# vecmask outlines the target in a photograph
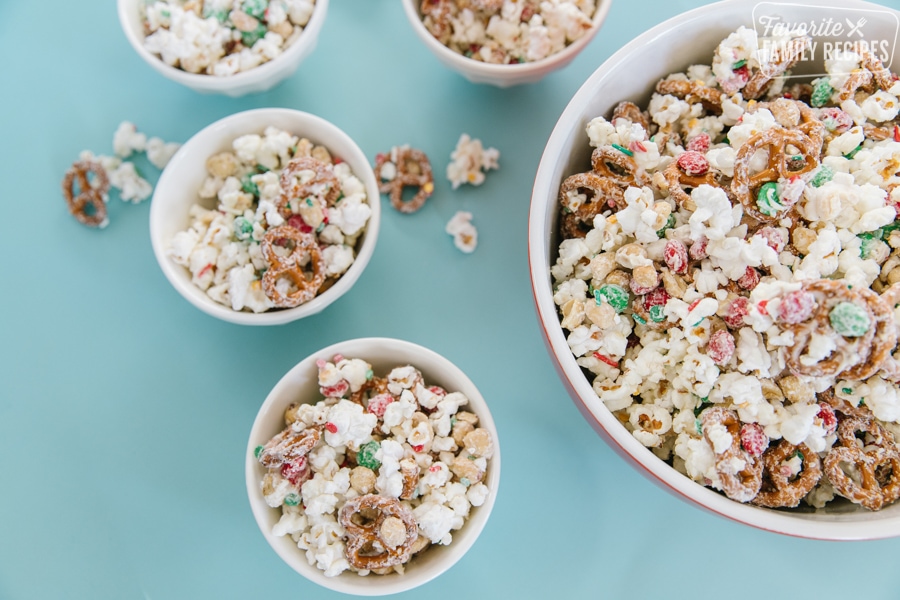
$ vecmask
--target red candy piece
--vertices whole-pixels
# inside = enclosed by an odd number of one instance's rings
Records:
[[[737,297],[728,306],[725,316],[723,318],[728,326],[736,329],[742,327],[744,323],[744,317],[749,314],[749,300],[745,297]]]
[[[749,291],[754,289],[760,283],[760,276],[758,271],[752,267],[747,266],[744,275],[739,278],[737,282],[741,288]]]
[[[339,382],[331,386],[320,387],[320,393],[326,397],[343,397],[349,389],[350,385],[347,380],[340,380]]]
[[[424,449],[424,445],[413,445],[410,447],[414,450],[413,451],[417,453],[421,453]]]
[[[287,220],[287,224],[292,227],[304,233],[308,233],[312,232],[312,227],[305,222],[300,215],[294,214]]]
[[[685,274],[688,269],[688,252],[684,243],[676,239],[672,239],[666,242],[663,254],[664,261],[670,270],[677,274]]]
[[[388,405],[394,401],[394,397],[389,393],[381,393],[369,399],[367,407],[368,412],[376,415],[377,417],[382,418]]]
[[[849,130],[855,124],[849,114],[838,108],[832,107],[828,107],[819,109],[819,118],[825,125],[827,129],[836,133],[843,133]]]
[[[654,306],[659,305],[665,306],[665,305],[671,297],[664,288],[660,287],[648,293],[642,297],[644,309],[648,311]]]
[[[747,423],[742,425],[740,432],[741,445],[744,450],[749,454],[756,457],[761,456],[769,444],[769,440],[762,427],[756,423]]]
[[[697,176],[707,173],[709,169],[709,163],[705,156],[699,152],[688,150],[680,155],[676,161],[676,163],[680,170],[688,175]]]
[[[778,318],[782,321],[789,324],[798,324],[810,318],[816,306],[815,298],[813,294],[804,290],[798,290],[787,293],[783,298],[778,308]]]
[[[337,432],[338,430],[337,426],[334,423],[328,422],[325,425],[326,430],[333,434]]]
[[[656,286],[650,287],[644,286],[637,283],[635,279],[631,279],[629,285],[632,292],[636,295],[641,296],[649,293],[658,287],[658,281]]]
[[[762,236],[766,241],[768,246],[775,250],[777,252],[781,252],[784,248],[786,244],[785,236],[783,234],[780,230],[773,227],[768,226],[760,229],[756,234]]]
[[[697,135],[688,140],[686,147],[687,150],[706,154],[705,153],[709,150],[711,140],[709,135],[705,132]]]
[[[280,471],[282,477],[290,481],[293,486],[298,486],[309,478],[310,472],[307,458],[304,455],[294,462],[282,464]]]
[[[707,354],[717,365],[722,366],[728,363],[733,355],[735,350],[735,343],[734,338],[731,333],[726,330],[718,330],[711,335],[707,347]]]
[[[708,239],[704,236],[703,236],[692,244],[689,251],[690,258],[694,260],[701,260],[708,257]]]
[[[833,408],[829,405],[825,403],[818,403],[819,409],[816,417],[822,420],[822,425],[825,429],[827,434],[831,434],[836,430],[838,422]]]

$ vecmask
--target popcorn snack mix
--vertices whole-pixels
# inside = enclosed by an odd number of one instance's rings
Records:
[[[595,10],[595,0],[421,0],[421,12],[426,29],[439,41],[457,53],[481,62],[499,64],[514,64],[537,61],[553,55],[581,37],[593,26],[592,20]]]
[[[495,449],[490,431],[480,427],[478,416],[463,409],[469,401],[465,395],[428,384],[414,365],[397,366],[383,377],[374,374],[371,365],[364,360],[337,355],[330,361],[318,360],[318,381],[323,399],[314,404],[294,403],[285,410],[285,429],[253,452],[267,470],[260,488],[268,506],[281,509],[283,515],[273,529],[273,535],[291,535],[310,562],[331,578],[351,569],[361,575],[403,573],[406,563],[433,544],[451,544],[454,531],[464,526],[472,507],[482,506],[490,491],[483,482]]]
[[[827,75],[802,84],[786,77],[812,41],[804,37],[782,40],[768,62],[760,63],[756,32],[742,27],[718,44],[710,66],[696,65],[659,81],[645,110],[625,100],[607,118],[598,115],[585,127],[593,150],[589,170],[566,177],[559,190],[561,243],[552,272],[556,302],[571,350],[597,395],[639,442],[686,476],[735,500],[767,507],[818,509],[839,496],[874,511],[900,499],[900,355],[896,355],[900,304],[900,99],[900,82],[874,55],[847,53],[824,64]]]
[[[149,52],[158,56],[167,64],[191,73],[226,76],[246,71],[278,57],[302,32],[313,12],[315,0],[171,0],[148,2],[144,10],[144,45]]]
[[[208,294],[212,299],[237,311],[248,310],[258,313],[275,308],[290,308],[305,303],[326,290],[349,269],[356,257],[356,249],[371,214],[364,185],[339,158],[331,156],[326,148],[275,127],[269,127],[261,134],[242,135],[233,141],[232,149],[209,157],[206,163],[207,176],[198,194],[198,201],[217,199],[216,208],[208,209],[197,203],[190,208],[190,227],[174,235],[168,251],[172,260],[190,271],[193,283]]]

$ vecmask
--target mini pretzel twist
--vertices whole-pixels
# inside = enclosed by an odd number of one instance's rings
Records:
[[[333,206],[341,193],[340,183],[331,166],[310,156],[294,157],[282,170],[280,178],[280,184],[282,192],[278,204],[279,213],[285,218],[289,218],[294,212],[291,207],[291,202],[296,200],[317,199],[321,201],[328,207]],[[312,171],[312,178],[305,174]]]
[[[260,244],[260,250],[269,267],[263,275],[262,284],[266,295],[276,307],[287,308],[298,306],[314,298],[325,280],[325,265],[314,236],[310,234],[305,234],[291,226],[283,225],[268,230]],[[276,284],[282,279],[287,279],[297,288],[285,294],[278,290]],[[275,251],[275,245],[283,245],[288,247],[290,252],[284,257]],[[307,272],[304,265],[311,267],[311,272]]]
[[[764,452],[762,457],[763,467],[763,482],[760,492],[751,502],[757,505],[769,507],[796,507],[805,496],[813,489],[820,479],[822,474],[822,469],[820,457],[803,443],[796,446],[786,440],[782,439],[777,446],[771,447]],[[790,479],[788,474],[783,472],[783,462],[799,452],[802,463],[802,469],[794,479]]]
[[[633,186],[642,186],[650,184],[650,178],[643,170],[639,169],[634,159],[625,153],[610,146],[601,146],[592,151],[592,167],[594,172],[599,175],[610,179],[617,184],[624,187]]]
[[[676,79],[666,79],[658,82],[656,86],[657,93],[665,95],[672,95],[691,104],[702,103],[706,110],[719,115],[722,111],[722,102],[724,95],[721,91],[710,87],[698,80]]]
[[[794,345],[788,350],[785,358],[787,366],[796,374],[817,377],[835,376],[852,367],[867,361],[871,350],[876,328],[869,327],[863,335],[853,338],[849,338],[839,335],[837,346],[829,357],[808,365],[802,358],[815,334],[832,337],[836,334],[830,323],[829,314],[839,304],[845,302],[857,305],[867,316],[870,324],[875,322],[875,316],[869,303],[859,294],[840,281],[820,279],[804,282],[803,289],[816,297],[816,308],[810,318],[805,321],[786,327],[794,334]]]
[[[786,43],[778,45],[773,51],[769,61],[764,62],[756,72],[752,75],[743,89],[742,94],[745,99],[758,99],[768,90],[774,80],[797,64],[812,42],[810,36],[802,36],[793,39]]]
[[[737,501],[746,503],[756,497],[760,490],[762,483],[763,462],[742,449],[740,439],[740,432],[741,424],[735,411],[720,407],[712,407],[705,410],[700,416],[705,439],[713,447],[708,435],[709,429],[716,424],[723,425],[728,431],[732,438],[732,445],[722,453],[716,455],[715,467],[720,479],[723,492],[730,498]],[[743,463],[744,467],[735,466]]]
[[[310,427],[297,432],[289,425],[286,429],[268,441],[258,455],[258,460],[263,466],[271,468],[286,464],[295,463],[307,455],[316,445],[321,437],[321,430],[316,427]]]
[[[362,406],[366,406],[368,399],[376,395],[384,393],[388,393],[387,380],[381,377],[373,376],[360,386],[359,390],[355,392],[351,392],[349,399],[354,402]]]
[[[865,380],[875,375],[891,357],[891,352],[897,347],[897,325],[894,318],[893,305],[887,303],[877,294],[868,288],[860,288],[855,290],[862,298],[874,316],[874,333],[868,357],[856,365],[840,373],[839,377],[851,380]]]
[[[412,554],[412,547],[418,537],[418,528],[411,511],[397,499],[369,494],[349,500],[340,510],[339,521],[345,530],[347,539],[345,552],[349,564],[358,570],[370,570],[390,567],[407,562]]]
[[[608,208],[619,209],[624,207],[624,192],[614,181],[591,172],[574,174],[564,180],[560,188],[559,200],[564,214],[574,214],[577,224],[589,231],[593,226],[594,218]],[[587,197],[573,209],[571,205],[571,194],[583,194]]]
[[[841,103],[853,97],[857,91],[861,89],[870,93],[874,92],[876,87],[886,91],[893,85],[894,81],[889,70],[885,68],[881,60],[874,56],[869,50],[861,53],[860,66],[849,74],[847,80],[840,90],[839,97]]]
[[[829,452],[824,459],[825,471],[836,492],[851,501],[873,511],[900,498],[900,453],[890,433],[874,420],[850,417],[842,420],[838,426],[838,442]],[[858,473],[858,481],[845,471],[844,464],[851,465]]]
[[[73,163],[65,175],[62,184],[63,193],[71,214],[82,224],[92,227],[103,227],[107,221],[106,199],[110,185],[107,173],[100,163],[87,160],[81,160]],[[89,176],[93,176],[92,183]]]
[[[613,110],[611,121],[614,123],[617,119],[622,118],[626,119],[633,123],[640,124],[647,133],[650,129],[650,122],[647,113],[643,111],[635,104],[629,101],[622,101]]]
[[[389,194],[392,206],[397,210],[403,213],[413,213],[421,208],[434,191],[433,176],[432,168],[426,155],[420,150],[407,147],[397,147],[389,154],[380,154],[376,156],[375,174],[380,183],[379,192]],[[419,188],[414,197],[406,203],[403,199],[403,190],[406,186]],[[390,162],[396,169],[395,176],[386,180],[384,171],[385,167]]]
[[[734,177],[731,184],[732,193],[742,204],[746,213],[761,222],[772,223],[788,216],[793,212],[793,205],[773,215],[766,214],[758,208],[756,198],[760,189],[764,184],[801,175],[815,169],[818,165],[819,150],[815,141],[798,129],[786,129],[775,127],[753,135],[738,151],[734,163]],[[759,172],[751,174],[750,164],[753,157],[760,150],[766,150],[768,154],[768,163],[766,168]],[[785,153],[789,146],[797,147],[803,164],[796,168],[789,163]]]
[[[723,188],[716,176],[715,172],[711,169],[700,175],[691,175],[682,170],[674,159],[665,169],[664,174],[667,184],[669,196],[673,198],[680,207],[690,211],[695,211],[697,207],[687,190],[692,190],[704,184],[719,188]]]

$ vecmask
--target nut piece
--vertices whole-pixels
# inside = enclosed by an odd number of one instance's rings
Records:
[[[217,178],[224,179],[237,173],[238,161],[234,154],[230,152],[222,152],[209,157],[206,162],[206,168],[209,174]]]
[[[393,549],[403,544],[406,540],[406,527],[402,520],[394,516],[388,516],[384,521],[381,526],[380,532],[381,540],[386,546]]]
[[[493,446],[492,437],[489,431],[484,428],[478,428],[466,435],[464,439],[464,447],[466,451],[475,456],[489,458],[493,453]]]
[[[361,466],[357,466],[350,472],[350,486],[361,495],[369,494],[374,489],[376,481],[376,476],[372,470]]]
[[[449,467],[450,471],[456,475],[460,479],[467,479],[472,484],[481,481],[485,473],[477,466],[473,460],[458,455],[452,462]]]

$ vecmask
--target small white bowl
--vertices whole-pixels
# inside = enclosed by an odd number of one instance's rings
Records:
[[[692,64],[709,64],[717,44],[740,25],[752,26],[754,12],[764,5],[756,0],[736,0],[712,4],[683,13],[641,34],[602,64],[579,89],[560,117],[546,145],[536,175],[530,209],[528,248],[533,296],[546,345],[561,379],[584,417],[617,453],[651,480],[679,498],[721,516],[765,530],[799,537],[832,540],[862,540],[900,536],[900,501],[875,513],[848,503],[811,512],[797,512],[764,508],[739,503],[689,479],[655,456],[631,435],[598,397],[575,360],[564,335],[553,299],[550,267],[558,249],[558,194],[561,181],[571,174],[584,171],[592,153],[584,127],[595,115],[608,116],[616,104],[625,99],[646,107],[656,82],[670,73],[681,71]],[[893,40],[897,25],[897,14],[882,6],[856,0],[794,0],[792,4],[766,3],[770,10],[783,10],[786,5],[803,14],[793,22],[810,22],[848,9],[879,11],[865,14],[885,39]],[[894,65],[900,64],[900,49],[892,46]],[[874,14],[883,15],[876,21]]]
[[[462,74],[465,78],[474,83],[484,83],[504,88],[522,84],[535,83],[550,73],[566,66],[588,45],[600,29],[612,4],[612,0],[598,0],[591,29],[580,38],[559,52],[539,61],[507,65],[485,63],[464,56],[452,50],[440,42],[428,31],[423,22],[420,8],[422,0],[402,0],[405,12],[416,34],[429,50],[446,66]]]
[[[311,581],[334,591],[363,596],[387,595],[409,590],[429,582],[451,568],[473,545],[486,524],[495,502],[500,478],[500,450],[496,427],[486,402],[472,381],[453,363],[431,350],[409,342],[387,338],[360,338],[337,343],[316,352],[301,361],[278,382],[265,399],[252,426],[245,455],[246,485],[252,512],[265,538],[279,556],[293,569]],[[304,551],[297,546],[290,536],[275,537],[271,530],[281,517],[281,511],[266,504],[259,489],[265,470],[254,456],[254,449],[284,429],[284,411],[293,402],[315,403],[320,399],[316,361],[320,359],[331,360],[335,354],[367,360],[377,374],[386,374],[392,367],[410,364],[422,371],[425,383],[443,386],[446,390],[463,392],[470,400],[465,409],[479,416],[479,426],[489,429],[494,441],[494,454],[489,460],[485,483],[490,492],[484,504],[472,508],[469,517],[461,529],[452,532],[453,540],[448,546],[433,545],[414,557],[406,566],[404,574],[375,575],[361,576],[349,570],[336,577],[326,577],[323,571],[308,562]]]
[[[247,71],[221,77],[203,74],[190,73],[166,64],[160,57],[149,52],[144,45],[143,17],[140,9],[145,5],[145,0],[117,0],[119,21],[126,37],[139,56],[155,70],[169,79],[201,93],[215,93],[236,97],[269,90],[293,74],[305,58],[315,49],[320,31],[325,20],[329,0],[316,0],[315,7],[309,21],[297,39],[276,58]]]
[[[214,317],[233,323],[248,325],[272,325],[283,324],[318,313],[349,290],[364,270],[374,251],[380,225],[380,197],[374,173],[366,155],[348,135],[331,123],[309,113],[284,108],[265,108],[240,112],[213,123],[192,136],[173,156],[160,177],[154,191],[150,212],[150,239],[157,261],[166,277],[175,289],[194,306]],[[189,271],[176,263],[167,255],[173,235],[189,227],[189,208],[200,201],[198,192],[206,176],[205,160],[212,155],[232,148],[232,141],[239,136],[252,133],[261,134],[267,126],[275,126],[326,147],[332,154],[344,160],[365,187],[371,214],[353,263],[334,285],[311,300],[294,308],[274,309],[260,313],[237,311],[214,301],[202,290],[192,283]],[[205,206],[212,208],[216,200],[210,199]]]

